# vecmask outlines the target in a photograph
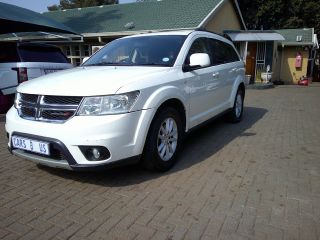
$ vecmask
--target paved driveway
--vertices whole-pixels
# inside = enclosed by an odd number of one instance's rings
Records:
[[[37,166],[27,161],[11,156],[6,150],[6,138],[4,128],[4,116],[0,116],[0,239],[170,239],[320,239],[320,85],[314,84],[308,87],[284,86],[269,90],[247,90],[245,116],[242,123],[235,125],[225,123],[221,120],[217,120],[190,134],[186,141],[179,163],[170,171],[164,174],[147,173],[136,166],[127,167],[95,173],[77,173]]]

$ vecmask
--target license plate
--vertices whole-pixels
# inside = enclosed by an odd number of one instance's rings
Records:
[[[47,74],[53,73],[58,71],[61,69],[44,69],[44,73]]]
[[[17,136],[12,136],[12,144],[14,148],[16,148],[33,152],[46,155],[50,155],[49,147],[49,143],[35,140]]]

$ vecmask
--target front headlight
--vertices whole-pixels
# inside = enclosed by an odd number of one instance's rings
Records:
[[[20,109],[21,107],[21,100],[20,102],[21,97],[20,93],[16,93],[15,96],[14,102],[14,106],[16,109]]]
[[[121,94],[105,96],[87,97],[84,98],[78,111],[77,115],[83,116],[96,115],[101,115],[116,114],[125,113],[129,112],[138,98],[140,91],[135,91],[133,92]]]

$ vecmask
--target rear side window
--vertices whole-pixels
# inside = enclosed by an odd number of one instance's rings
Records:
[[[25,46],[19,48],[19,53],[22,61],[25,62],[44,62],[65,63],[69,63],[68,59],[66,58],[60,50],[52,48],[36,47],[25,47]]]
[[[208,38],[208,46],[210,54],[211,64],[214,65],[224,64],[239,61],[239,58],[237,54],[232,46],[224,42],[214,39],[212,39]]]
[[[15,44],[1,44],[0,42],[0,63],[16,62],[20,62],[19,57],[17,53],[17,50]]]

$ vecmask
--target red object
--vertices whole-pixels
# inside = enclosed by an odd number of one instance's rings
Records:
[[[308,86],[309,82],[310,81],[306,78],[302,78],[304,79],[300,79],[298,82],[298,85],[304,86]]]
[[[18,81],[19,84],[28,80],[28,77],[27,68],[13,68],[11,69],[17,71],[17,75]]]
[[[24,82],[28,80],[27,68],[18,68],[18,79],[19,83],[20,83]]]
[[[302,57],[301,53],[297,53],[295,60],[295,67],[297,68],[301,68],[302,66]]]

